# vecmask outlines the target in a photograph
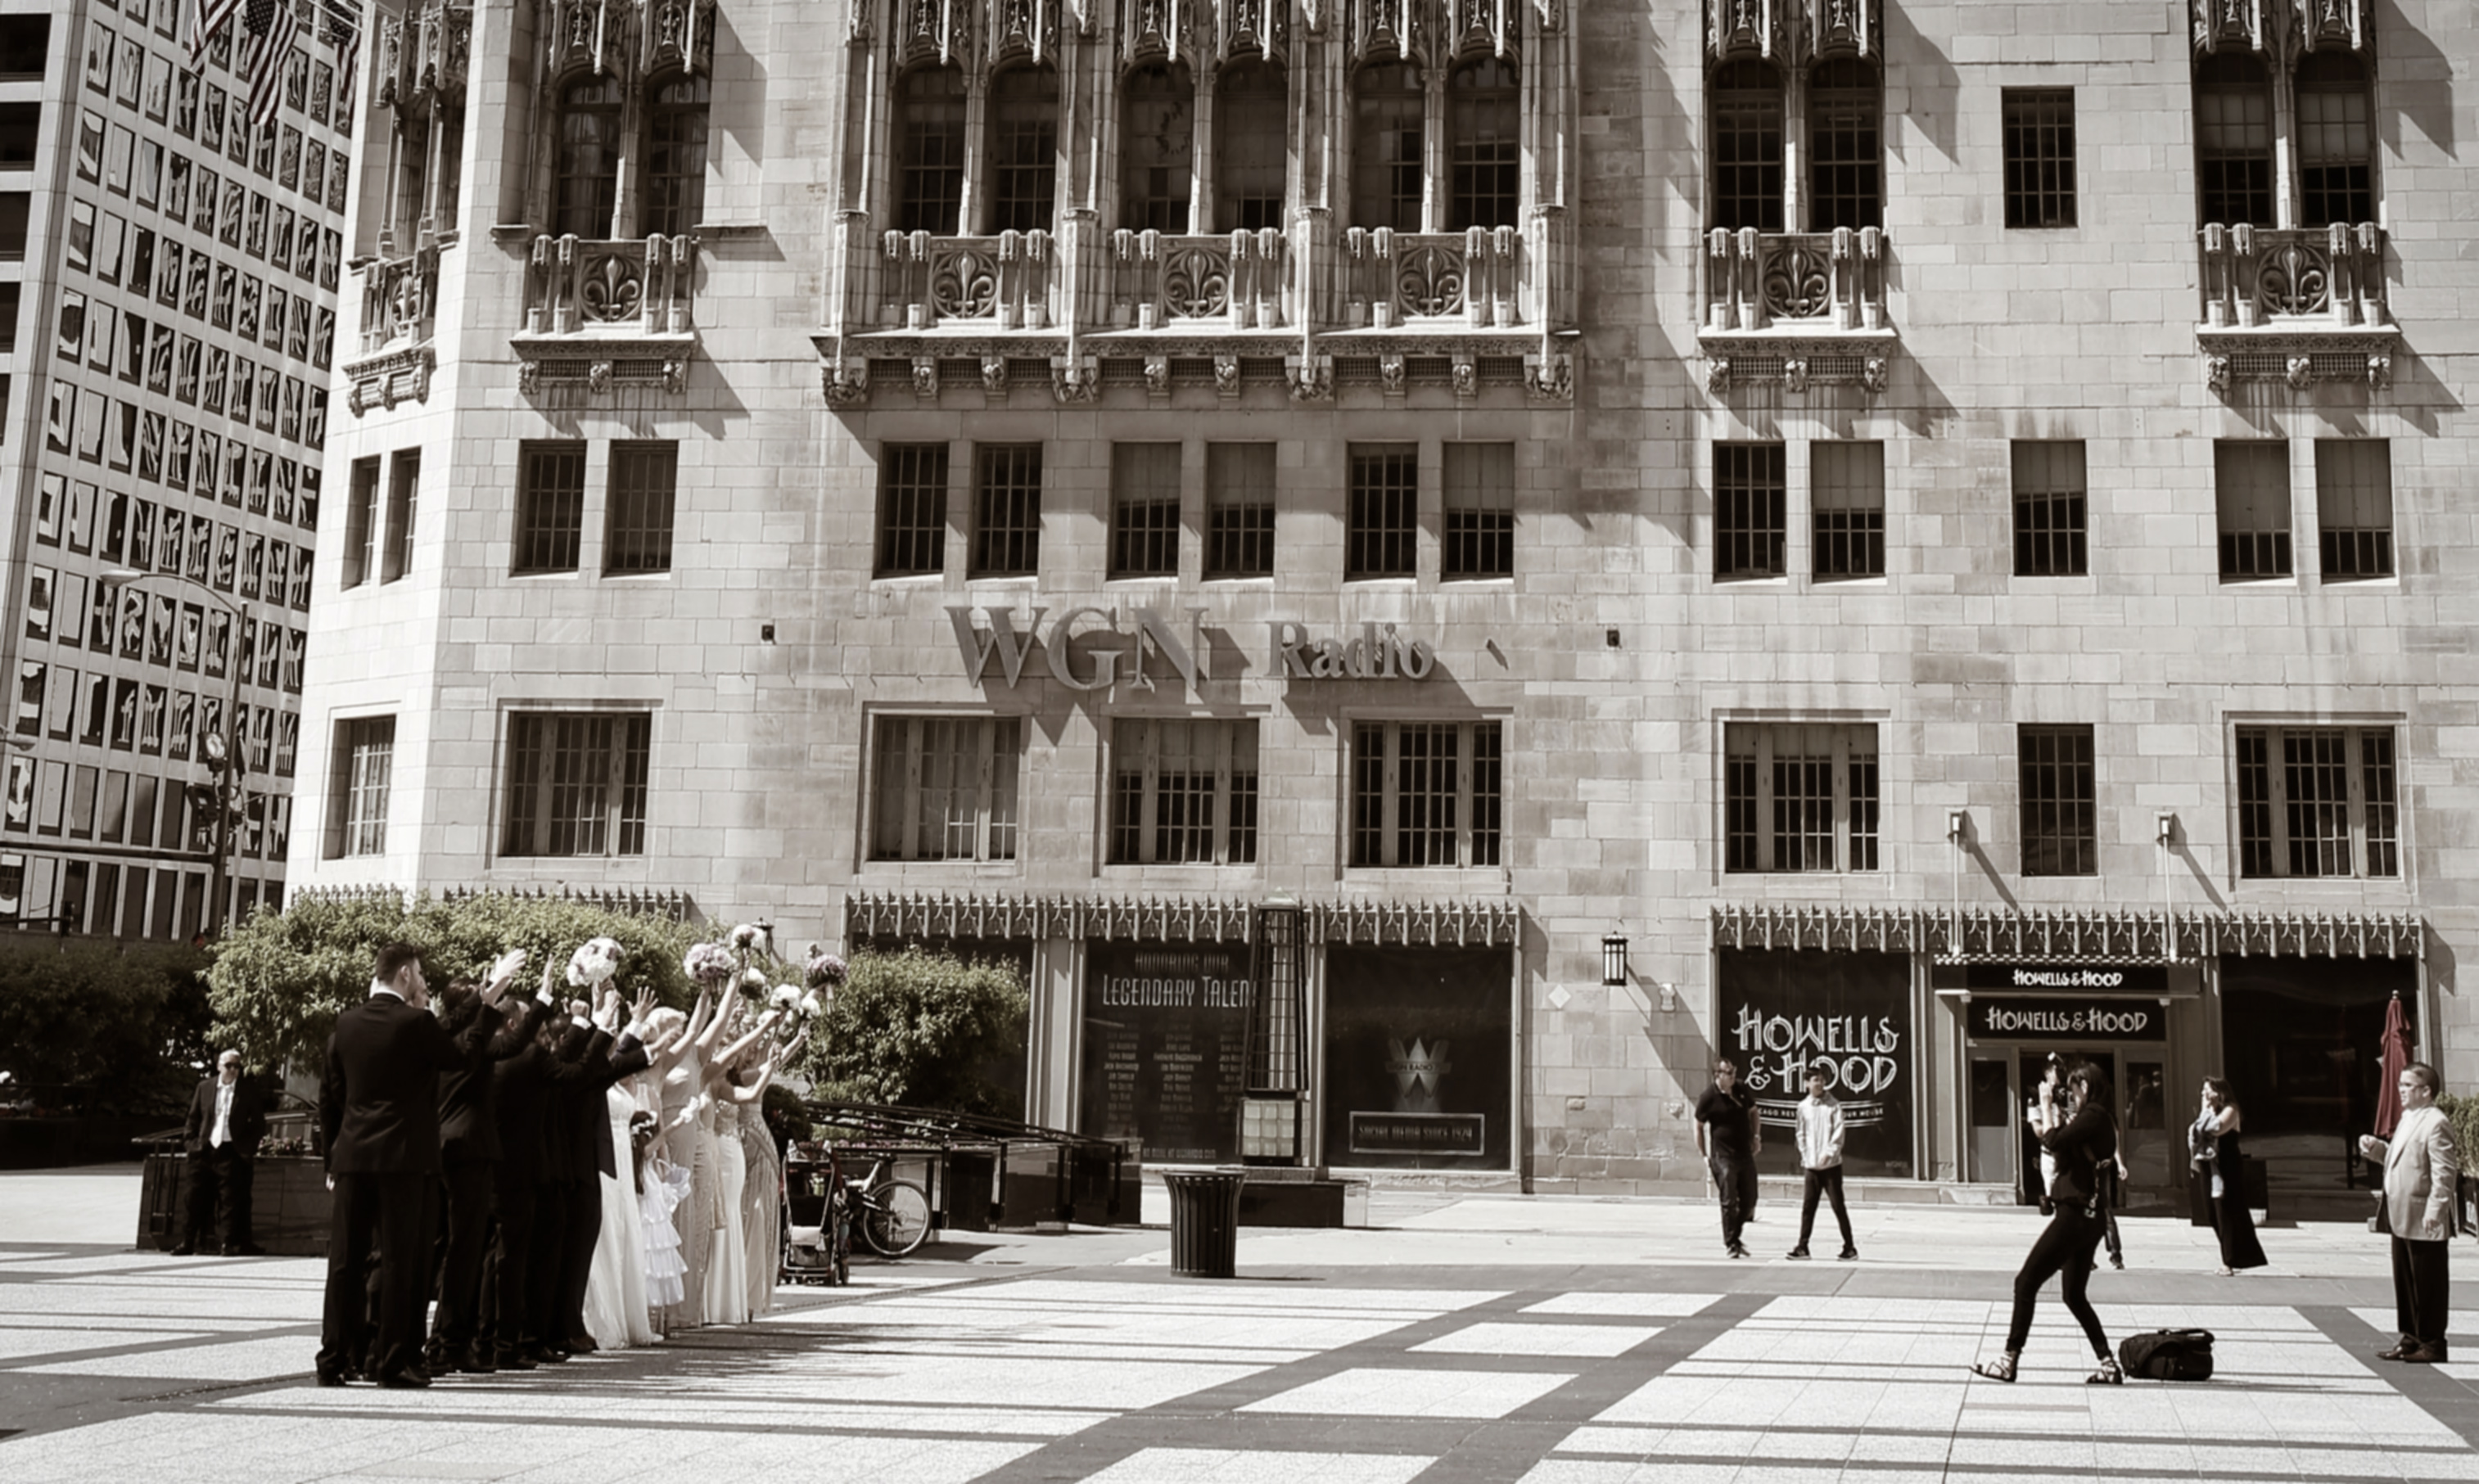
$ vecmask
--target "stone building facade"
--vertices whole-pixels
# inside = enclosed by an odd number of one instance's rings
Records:
[[[1990,1195],[2018,1179],[2020,1109],[2051,1050],[2106,1062],[2155,1199],[2177,1191],[2187,1088],[2224,1064],[2262,1108],[2279,1181],[2338,1190],[2390,996],[2455,1077],[2472,1071],[2453,968],[2475,921],[2467,889],[2470,528],[2445,475],[2466,451],[2456,105],[2441,8],[2304,0],[2136,6],[1516,0],[550,1],[379,13],[371,55],[359,346],[344,355],[303,763],[322,812],[294,835],[295,882],[331,887],[498,884],[670,893],[801,943],[945,943],[1021,961],[1033,985],[1025,1108],[1035,1121],[1132,1138],[1151,1160],[1249,1157],[1581,1190],[1694,1188],[1691,1104],[1725,1053],[1782,1117],[1783,1082],[1822,1057],[1853,1109],[1861,1174]]]

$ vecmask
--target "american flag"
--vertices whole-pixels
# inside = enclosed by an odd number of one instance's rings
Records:
[[[357,97],[356,72],[364,30],[359,0],[321,0],[322,17],[320,39],[333,47],[337,57],[337,89],[347,99]]]
[[[253,129],[264,129],[275,118],[282,103],[284,77],[301,28],[298,13],[292,0],[243,0],[242,15],[246,43],[247,114]]]
[[[240,4],[240,0],[192,0],[192,27],[189,41],[190,67],[193,71],[203,69],[209,46],[216,33],[225,26]]]

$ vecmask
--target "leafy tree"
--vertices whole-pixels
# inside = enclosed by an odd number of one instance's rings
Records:
[[[860,952],[851,960],[848,979],[822,1018],[800,1068],[812,1080],[820,1096],[1016,1116],[1021,1113],[1014,1097],[988,1070],[1023,1057],[1030,998],[1024,979],[1011,963],[967,959],[913,947],[898,953]]]
[[[78,943],[64,947],[44,938],[0,949],[0,1065],[15,1082],[34,1088],[69,1087],[77,1105],[90,1113],[175,1113],[185,1104],[206,1055],[209,1013],[200,973],[204,958],[190,948]]]

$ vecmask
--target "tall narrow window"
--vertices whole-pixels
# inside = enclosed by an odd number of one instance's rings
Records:
[[[2299,220],[2304,227],[2370,221],[2375,218],[2368,79],[2363,64],[2346,51],[2327,48],[2314,51],[2301,61],[2294,75],[2301,194]]]
[[[1880,123],[1883,102],[1877,69],[1871,63],[1857,58],[1840,57],[1822,63],[1811,75],[1808,98],[1811,196],[1810,230],[1825,232],[1839,228],[1861,229],[1881,225]]]
[[[1016,857],[1018,832],[1017,804],[1024,724],[1016,717],[880,717],[876,728],[871,857],[881,860],[1009,860]]]
[[[1732,724],[1725,731],[1725,870],[1732,872],[1825,872],[1878,869],[1878,731],[1873,725]]]
[[[351,465],[341,585],[347,590],[371,579],[381,460],[374,455],[356,459]]]
[[[392,456],[380,579],[383,583],[396,581],[409,574],[412,558],[422,458],[420,448],[399,450]]]
[[[2022,867],[2024,876],[2085,876],[2097,874],[2096,792],[2093,731],[2089,726],[2022,726],[2018,729]]]
[[[512,570],[518,574],[575,571],[579,565],[584,487],[585,445],[580,442],[539,442],[520,446],[520,480]]]
[[[1287,176],[1289,109],[1286,71],[1281,67],[1260,60],[1226,64],[1219,77],[1214,131],[1214,230],[1221,232],[1283,227]]]
[[[1047,65],[1022,65],[1002,72],[991,85],[989,101],[992,200],[988,228],[989,232],[1049,230],[1053,226],[1058,142],[1059,81],[1056,69]]]
[[[2321,577],[2328,582],[2390,577],[2395,570],[2392,500],[2390,478],[2390,443],[2386,440],[2318,439],[2315,448]]]
[[[1502,727],[1497,721],[1462,723],[1427,722],[1360,723],[1351,729],[1351,864],[1357,867],[1491,866],[1502,862]]]
[[[2400,874],[2394,740],[2390,728],[2296,727],[2240,727],[2235,735],[2238,780],[2241,875],[2252,878],[2395,877]]]
[[[2018,576],[2083,576],[2087,570],[2087,501],[2084,447],[2080,441],[2017,441],[2012,446],[2013,516],[2015,554],[2014,574]]]
[[[1715,550],[1715,576],[1720,579],[1779,576],[1785,573],[1786,485],[1784,446],[1777,444],[1715,444],[1713,450]]]
[[[966,101],[960,70],[953,66],[919,67],[904,75],[897,99],[899,192],[898,228],[952,236],[959,231],[965,155]]]
[[[2251,55],[2233,49],[2220,51],[2197,64],[2194,84],[2200,219],[2206,223],[2274,225],[2273,155],[2273,112],[2271,87],[2262,64]]]
[[[2072,89],[2006,89],[2002,95],[2005,225],[2009,228],[2071,228],[2077,223],[2074,94]]]
[[[2292,572],[2288,448],[2286,442],[2274,440],[2221,440],[2215,446],[2216,510],[2220,576],[2224,581],[2288,576]]]
[[[1275,524],[1275,445],[1270,443],[1214,444],[1207,446],[1207,545],[1204,575],[1207,578],[1266,577],[1273,573]]]
[[[1876,442],[1818,442],[1811,443],[1811,538],[1815,576],[1820,580],[1884,576],[1885,499],[1883,444]]]
[[[1173,863],[1247,864],[1257,860],[1258,729],[1254,721],[1121,719],[1112,726],[1110,859],[1116,864]]]
[[[1517,223],[1521,189],[1520,86],[1516,65],[1497,57],[1486,57],[1458,65],[1449,76],[1446,96],[1450,186],[1448,228],[1457,232],[1472,227],[1511,226]]]
[[[877,576],[899,576],[940,573],[944,570],[950,448],[944,444],[887,446],[881,460]]]
[[[1444,447],[1442,576],[1448,579],[1512,576],[1514,564],[1515,499],[1514,445],[1500,443],[1447,443]]]
[[[1120,443],[1112,445],[1112,504],[1111,533],[1110,574],[1113,578],[1177,576],[1179,559],[1182,446],[1175,443]]]
[[[1783,230],[1784,105],[1780,74],[1770,64],[1747,59],[1718,68],[1711,78],[1713,206],[1710,227],[1776,232]]]
[[[385,854],[396,717],[385,716],[346,721],[339,724],[331,793],[330,857],[373,856]],[[144,827],[151,838],[152,819]],[[152,795],[151,782],[147,793],[151,810]]]
[[[1120,226],[1129,230],[1184,234],[1189,231],[1193,157],[1194,86],[1187,66],[1156,64],[1137,68],[1124,83],[1120,117],[1121,204]]]
[[[1409,232],[1421,231],[1425,178],[1422,155],[1425,99],[1417,66],[1393,62],[1361,68],[1354,81],[1355,128],[1353,138],[1353,226]]]
[[[511,715],[502,854],[511,857],[591,857],[645,854],[651,720],[647,713],[522,712]]]
[[[1418,527],[1418,449],[1410,445],[1352,445],[1349,450],[1348,524],[1346,533],[1346,577],[1354,579],[1416,576],[1417,568]]]
[[[664,440],[613,443],[608,475],[603,568],[607,574],[620,575],[668,572],[672,565],[677,465],[677,443]]]
[[[1031,576],[1038,569],[1041,518],[1042,448],[1038,445],[983,446],[977,449],[975,522],[970,574],[976,576]]]
[[[612,235],[621,150],[620,130],[625,91],[616,76],[601,76],[573,82],[563,90],[558,123],[553,233],[602,240]]]
[[[675,76],[654,90],[647,114],[646,190],[646,230],[668,235],[684,235],[702,220],[706,163],[710,85],[703,73]]]

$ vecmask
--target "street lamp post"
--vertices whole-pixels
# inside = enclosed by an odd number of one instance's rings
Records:
[[[241,698],[243,676],[240,653],[251,624],[246,607],[223,597],[204,581],[177,573],[142,571],[130,566],[105,567],[102,577],[120,586],[132,587],[152,581],[166,581],[192,589],[232,617],[236,631],[226,662],[230,678],[230,691],[220,731],[204,731],[198,744],[212,781],[189,786],[187,791],[194,808],[210,813],[212,829],[211,883],[201,931],[206,939],[215,939],[223,925],[228,892],[229,861],[247,765],[240,745]]]

